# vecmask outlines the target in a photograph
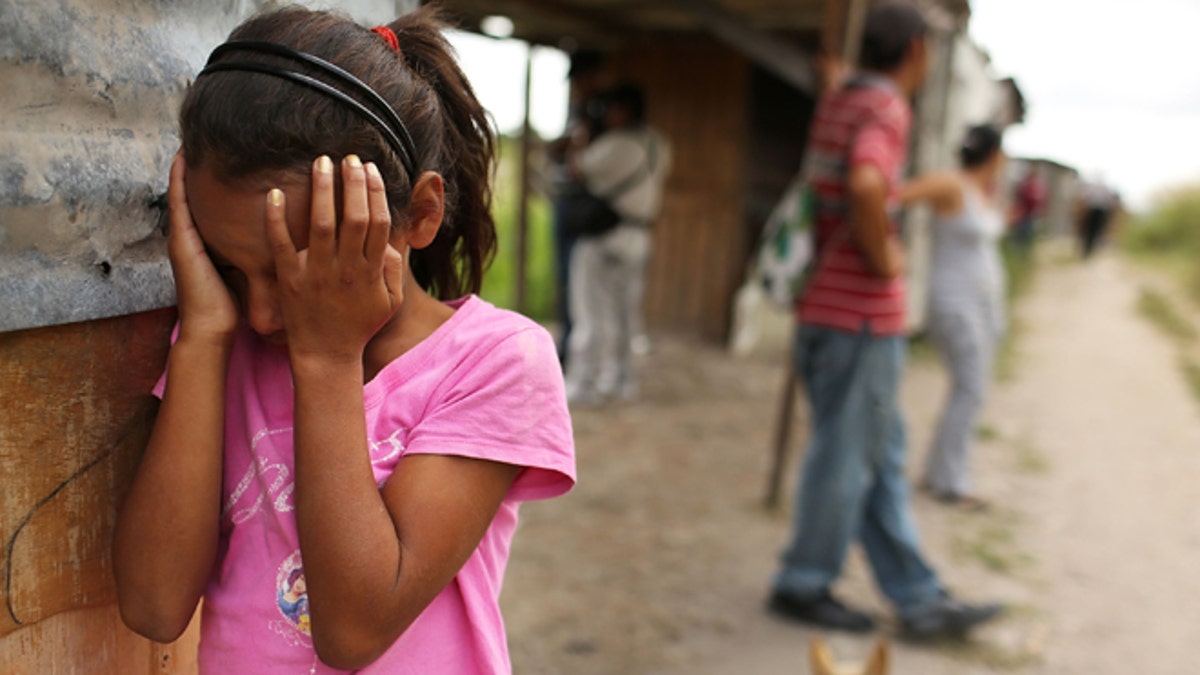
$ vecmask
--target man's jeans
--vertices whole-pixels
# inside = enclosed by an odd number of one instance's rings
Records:
[[[898,389],[906,350],[903,336],[872,337],[866,329],[858,334],[806,325],[798,330],[795,347],[796,372],[807,392],[812,412],[812,436],[803,465],[793,518],[793,535],[774,585],[777,590],[801,597],[814,597],[828,590],[840,574],[851,542],[860,540],[882,591],[903,615],[935,600],[941,589],[936,575],[918,552],[918,537],[909,504],[909,492],[905,477],[906,443],[904,425],[898,405]]]

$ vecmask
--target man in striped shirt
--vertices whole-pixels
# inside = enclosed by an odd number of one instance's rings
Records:
[[[798,490],[792,538],[773,586],[770,608],[780,615],[824,627],[864,632],[874,628],[872,617],[840,603],[831,592],[852,541],[860,540],[880,588],[898,610],[902,634],[918,640],[958,635],[1000,613],[999,605],[969,605],[951,598],[920,552],[904,472],[907,451],[898,393],[905,349],[905,257],[892,215],[906,158],[911,114],[908,99],[922,87],[927,69],[926,25],[920,11],[906,1],[877,4],[868,14],[864,29],[860,72],[821,100],[810,133],[806,172],[815,197],[816,268],[799,301],[795,362],[812,407],[813,431]]]

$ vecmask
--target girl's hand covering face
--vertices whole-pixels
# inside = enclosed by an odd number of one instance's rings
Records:
[[[181,151],[176,155],[171,168],[168,192],[169,224],[168,253],[175,281],[180,324],[180,339],[196,339],[226,342],[232,338],[238,319],[237,309],[232,297],[206,251],[205,245],[196,229],[188,204],[184,184],[186,163]]]
[[[267,195],[266,226],[276,269],[280,307],[291,358],[313,357],[360,363],[365,345],[402,305],[403,257],[390,244],[391,219],[382,178],[374,164],[363,165],[353,154],[341,162],[343,205],[340,226],[335,204],[333,162],[323,155],[314,162],[308,248],[297,251],[286,224],[284,191],[273,189]]]

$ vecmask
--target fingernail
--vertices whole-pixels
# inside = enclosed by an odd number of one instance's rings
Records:
[[[373,162],[366,163],[366,169],[369,175],[373,178],[377,179],[381,179],[381,175],[377,167]]]
[[[333,167],[331,159],[327,156],[322,155],[317,161],[317,170],[321,173],[332,173]]]
[[[283,205],[284,196],[281,190],[277,188],[269,190],[268,197],[270,204],[277,207]]]
[[[353,154],[346,156],[345,160],[348,166],[352,168],[357,169],[362,167],[362,163],[360,159],[357,155]]]

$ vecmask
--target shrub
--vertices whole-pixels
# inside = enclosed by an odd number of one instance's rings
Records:
[[[1123,234],[1123,242],[1126,249],[1139,257],[1146,257],[1167,263],[1171,267],[1180,269],[1185,283],[1193,297],[1200,299],[1200,185],[1192,185],[1174,189],[1160,195],[1149,212],[1132,220]]]
[[[493,215],[497,225],[498,251],[492,265],[485,275],[481,296],[499,307],[515,309],[517,280],[517,215],[520,185],[519,165],[520,157],[519,139],[501,137],[498,168],[494,186]],[[555,308],[554,244],[550,205],[546,197],[535,190],[530,193],[528,219],[526,275],[526,302],[525,313],[536,320],[548,320],[554,318]]]

